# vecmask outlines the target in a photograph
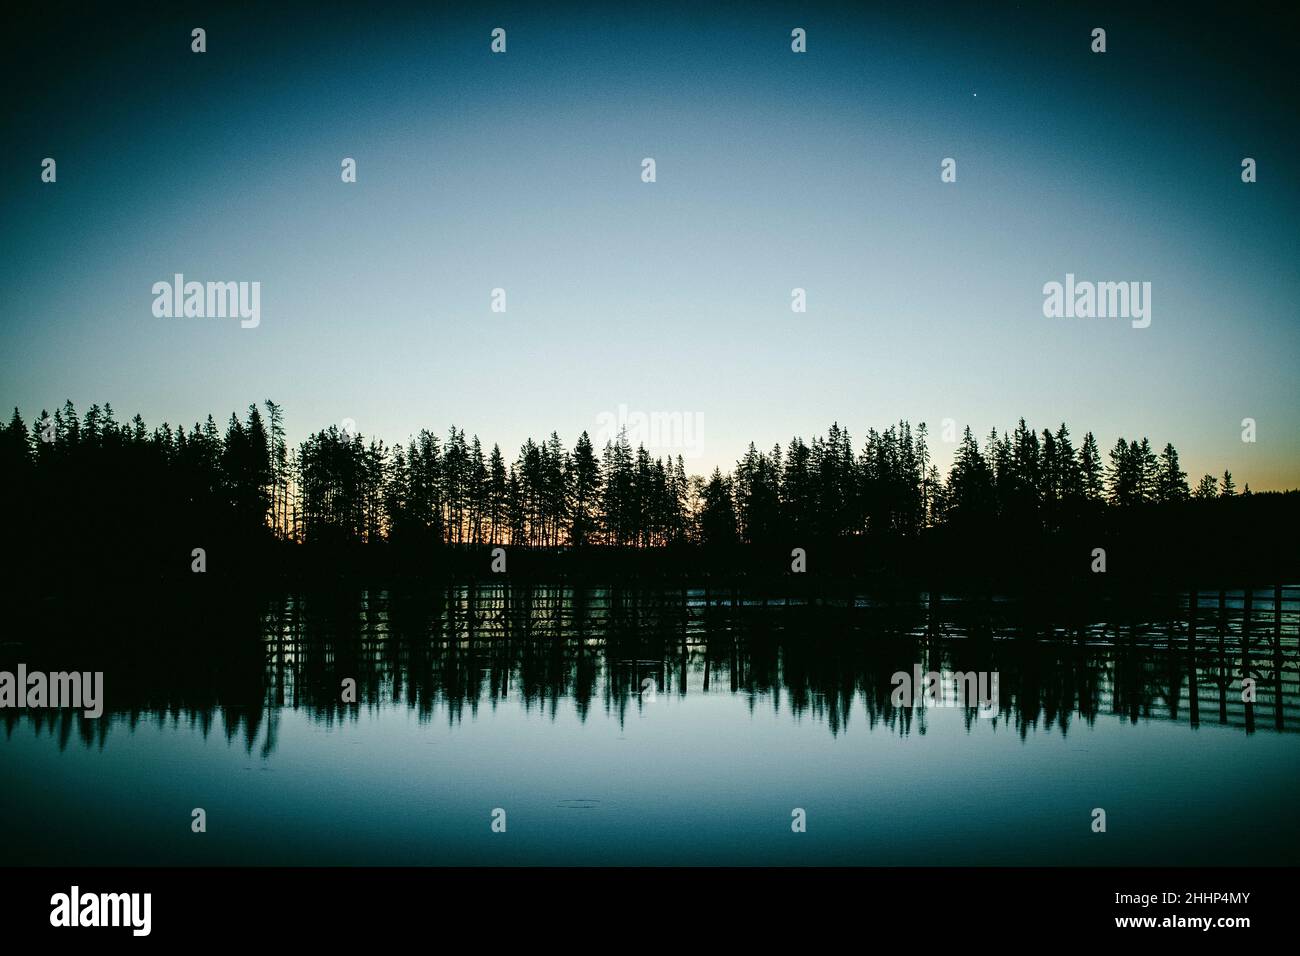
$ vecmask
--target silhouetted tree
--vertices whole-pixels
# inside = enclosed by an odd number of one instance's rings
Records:
[[[211,415],[189,428],[162,423],[150,431],[140,415],[120,424],[111,405],[93,404],[80,420],[70,400],[52,415],[42,410],[30,430],[17,408],[0,434],[3,501],[53,501],[51,541],[70,531],[83,541],[132,540],[175,558],[207,543],[283,538],[316,547],[390,543],[404,556],[430,555],[443,545],[662,547],[675,544],[789,546],[863,538],[894,540],[934,534],[1008,539],[1021,549],[1043,533],[1074,533],[1110,505],[1119,510],[1236,495],[1232,474],[1202,477],[1193,495],[1171,442],[1156,459],[1148,439],[1116,439],[1103,474],[1095,437],[1088,431],[1076,453],[1066,424],[1036,432],[1022,418],[1010,434],[993,430],[983,451],[966,427],[945,481],[929,455],[926,426],[903,421],[869,432],[856,454],[848,430],[833,422],[825,436],[796,437],[763,453],[752,442],[731,473],[688,477],[682,457],[654,457],[643,444],[633,450],[625,430],[606,443],[600,459],[585,431],[569,452],[555,431],[543,443],[527,438],[510,466],[496,444],[486,456],[483,442],[453,424],[444,445],[426,428],[400,446],[329,427],[288,449],[282,407],[269,400],[248,407],[245,419],[231,414],[223,434]],[[31,510],[12,503],[7,521],[21,539],[35,538]]]
[[[1186,500],[1190,495],[1186,472],[1182,471],[1179,465],[1178,453],[1172,444],[1167,443],[1160,457],[1156,482],[1156,500],[1162,502],[1172,502]]]
[[[1087,432],[1079,454],[1080,470],[1080,485],[1084,502],[1093,505],[1100,504],[1103,499],[1104,488],[1103,479],[1103,468],[1098,445],[1092,433]]]
[[[714,472],[702,492],[701,510],[699,520],[701,543],[707,546],[724,546],[734,544],[738,538],[736,516],[732,498],[731,482],[723,477],[719,469],[715,468]]]

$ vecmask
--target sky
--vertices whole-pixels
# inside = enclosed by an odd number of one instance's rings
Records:
[[[111,402],[118,416],[186,424],[270,398],[284,406],[290,440],[345,421],[390,443],[454,424],[513,455],[523,440],[557,431],[568,447],[584,429],[601,444],[620,412],[681,416],[686,431],[657,443],[698,474],[731,467],[752,440],[762,449],[841,423],[860,447],[868,428],[925,420],[940,468],[952,459],[944,419],[976,432],[1069,424],[1077,444],[1090,429],[1105,450],[1121,435],[1175,443],[1191,479],[1227,470],[1254,490],[1300,488],[1300,353],[1295,21],[1247,4],[1149,13],[1102,5],[569,4],[240,6],[120,4],[86,13],[57,3],[17,14],[2,51],[12,77],[0,159],[0,401],[32,420],[42,408]],[[179,273],[188,280],[260,282],[260,322],[154,315],[152,286]],[[1137,329],[1125,318],[1046,318],[1043,286],[1075,280],[1151,283],[1151,326]],[[191,53],[192,28],[207,30],[207,53]],[[1242,158],[1256,159],[1258,182],[1241,182]],[[1093,27],[1106,28],[1107,52],[1091,52]],[[807,30],[807,53],[791,52],[793,28]],[[493,28],[506,29],[506,53],[490,52]],[[41,182],[43,158],[57,160],[57,182]],[[357,182],[341,181],[342,158],[356,159]],[[806,289],[807,312],[791,311],[792,289]],[[956,159],[956,182],[941,182],[940,162]],[[1244,418],[1255,419],[1256,442],[1242,442]],[[493,289],[505,289],[506,312],[492,311]],[[655,159],[656,182],[642,182],[645,157]]]

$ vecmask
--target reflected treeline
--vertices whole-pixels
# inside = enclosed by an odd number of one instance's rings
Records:
[[[0,647],[0,668],[11,670],[21,660],[31,670],[102,670],[105,675],[105,716],[92,721],[70,711],[0,710],[6,735],[26,724],[65,747],[74,738],[94,748],[141,724],[182,725],[237,741],[251,753],[270,754],[277,746],[277,721],[285,709],[304,711],[317,723],[357,720],[362,713],[395,706],[453,726],[506,703],[556,719],[653,717],[653,709],[699,694],[731,694],[751,710],[822,722],[833,735],[856,729],[925,734],[935,708],[894,706],[892,675],[921,670],[998,673],[997,714],[981,717],[972,706],[955,712],[973,734],[981,723],[1020,734],[1058,732],[1110,718],[1220,724],[1243,730],[1295,730],[1300,724],[1297,635],[1300,587],[1177,594],[1054,611],[1021,602],[967,601],[926,594],[883,602],[863,597],[805,601],[700,589],[602,589],[483,585],[410,593],[366,591],[281,596],[265,602],[186,612],[182,601],[159,616],[111,623],[115,632],[135,631],[129,639],[106,639],[104,624],[46,608],[41,622]],[[356,680],[356,703],[344,702],[343,680]],[[1254,680],[1254,701],[1243,700],[1243,676]]]

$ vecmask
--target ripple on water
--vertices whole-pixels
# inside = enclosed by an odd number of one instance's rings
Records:
[[[591,799],[566,799],[557,803],[557,807],[567,809],[597,809],[600,805],[600,801]]]

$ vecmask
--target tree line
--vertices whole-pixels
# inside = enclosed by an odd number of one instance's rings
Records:
[[[838,422],[808,442],[798,436],[765,452],[751,444],[731,471],[688,476],[682,457],[654,456],[621,433],[598,450],[584,431],[569,450],[554,431],[543,441],[526,440],[512,460],[454,425],[443,438],[427,430],[395,446],[331,425],[291,448],[286,441],[282,407],[268,400],[218,426],[212,415],[188,429],[164,423],[150,429],[139,415],[119,422],[110,404],[95,405],[80,417],[70,400],[52,414],[42,411],[29,429],[17,408],[0,434],[0,463],[9,503],[54,501],[83,525],[171,534],[179,517],[216,534],[270,537],[305,544],[338,545],[385,542],[410,548],[491,544],[536,548],[600,545],[651,548],[680,544],[725,545],[869,537],[915,538],[928,528],[986,528],[992,524],[1052,532],[1102,511],[1238,495],[1232,475],[1204,476],[1192,489],[1172,443],[1157,454],[1147,438],[1117,440],[1104,459],[1091,431],[1076,446],[1066,425],[1036,432],[1022,419],[1010,433],[994,430],[981,446],[967,427],[945,476],[931,458],[927,425],[904,422],[868,431],[859,445]],[[13,513],[10,525],[40,516]]]

